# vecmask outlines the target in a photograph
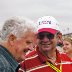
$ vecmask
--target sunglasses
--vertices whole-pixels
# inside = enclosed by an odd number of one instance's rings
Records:
[[[38,39],[43,40],[46,36],[49,40],[54,39],[54,35],[50,33],[46,32],[47,33],[43,32],[41,34],[40,32],[37,36]]]

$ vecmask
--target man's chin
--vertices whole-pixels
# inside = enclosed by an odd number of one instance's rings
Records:
[[[48,47],[49,48],[43,48],[44,51],[48,51],[52,49]]]

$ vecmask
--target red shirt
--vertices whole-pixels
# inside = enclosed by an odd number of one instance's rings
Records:
[[[62,72],[72,72],[72,63],[71,59],[66,56],[65,54],[60,54],[57,50],[57,59],[54,65],[49,61],[47,57],[46,57],[40,52],[38,48],[37,47],[36,51],[34,51],[27,55],[28,58],[24,59],[26,60],[22,62],[21,65],[21,71],[18,72],[22,72],[25,71],[28,72],[56,72],[54,69],[47,65],[49,64],[46,63],[47,61],[60,70],[60,65],[62,65]],[[23,70],[24,71],[22,71],[22,70]]]

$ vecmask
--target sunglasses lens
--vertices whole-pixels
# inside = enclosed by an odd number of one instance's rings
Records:
[[[45,38],[43,37],[47,37],[49,39],[53,39],[54,37],[54,35],[50,33],[45,33],[47,34],[43,33],[39,33],[37,37],[37,38],[42,40],[43,39]]]
[[[54,37],[54,35],[52,34],[48,34],[47,37],[49,39],[53,39]]]
[[[40,34],[42,33],[38,34],[38,39],[42,39],[41,40],[44,38],[44,34]]]

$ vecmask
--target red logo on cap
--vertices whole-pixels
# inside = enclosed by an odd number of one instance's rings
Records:
[[[45,24],[51,24],[51,21],[43,21],[38,23],[40,24],[38,25]]]

